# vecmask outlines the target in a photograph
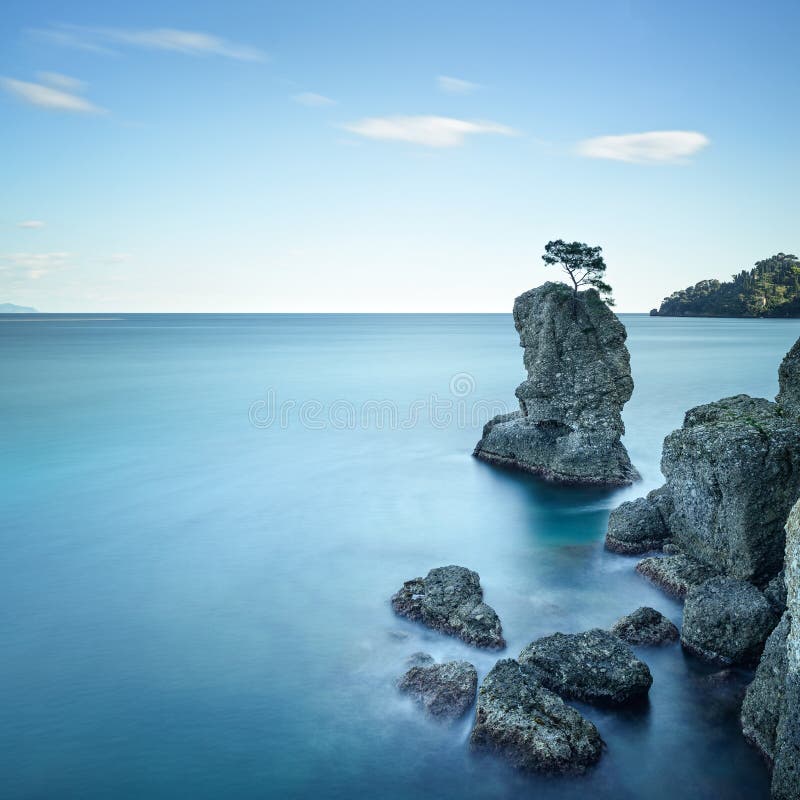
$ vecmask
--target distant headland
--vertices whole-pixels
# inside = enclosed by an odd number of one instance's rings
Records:
[[[703,280],[694,285],[675,292],[663,300],[659,308],[650,310],[650,316],[725,317],[757,318],[762,317],[800,317],[800,261],[796,255],[779,253],[756,263],[753,268],[733,275],[731,281]]]
[[[0,314],[26,313],[38,313],[37,308],[21,306],[10,303],[0,303]]]

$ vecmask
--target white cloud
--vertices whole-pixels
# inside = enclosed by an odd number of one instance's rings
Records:
[[[704,134],[693,131],[654,131],[643,133],[598,137],[585,140],[578,145],[578,154],[591,158],[616,160],[632,163],[683,163],[691,156],[710,144],[710,140]]]
[[[0,272],[5,272],[17,277],[27,277],[31,279],[37,279],[51,271],[64,266],[71,255],[66,252],[32,253],[23,252],[21,253],[0,254]]]
[[[292,100],[297,103],[305,106],[314,107],[323,107],[336,105],[336,101],[323,95],[311,92],[303,92],[292,96]]]
[[[368,118],[344,125],[344,129],[370,139],[407,142],[430,147],[453,147],[462,145],[466,136],[474,134],[496,134],[510,136],[519,134],[512,128],[498,123],[487,121],[471,121],[439,116],[421,116],[396,116]]]
[[[469,94],[480,88],[479,84],[465,80],[447,76],[439,75],[437,79],[438,88],[445,93],[464,95]]]
[[[24,101],[30,104],[50,109],[81,113],[104,113],[104,109],[100,108],[81,96],[37,83],[21,81],[15,79],[0,77],[0,87]]]
[[[116,52],[110,48],[89,40],[72,29],[73,26],[59,26],[46,29],[35,29],[30,31],[33,35],[52,43],[58,45],[104,55],[112,55]]]
[[[242,61],[265,61],[267,56],[262,50],[248,45],[243,45],[209,33],[169,28],[137,29],[93,27],[64,24],[33,32],[57,44],[108,54],[115,52],[115,46],[129,46],[168,51],[197,56],[214,55]]]
[[[79,92],[84,91],[87,85],[85,82],[73,77],[60,73],[44,71],[36,73],[37,77],[41,82],[57,88],[72,92]]]
[[[17,223],[17,228],[32,229],[39,229],[44,228],[46,223],[40,220],[28,220]]]

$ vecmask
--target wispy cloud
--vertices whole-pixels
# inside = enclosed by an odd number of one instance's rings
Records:
[[[480,88],[479,84],[453,77],[440,75],[436,80],[439,89],[445,93],[463,95],[471,94],[476,90]]]
[[[6,91],[27,103],[48,109],[82,113],[104,113],[105,110],[99,107],[77,94],[37,83],[17,80],[10,78],[0,77],[0,86]]]
[[[175,52],[195,56],[217,56],[244,61],[265,61],[268,55],[258,48],[234,42],[210,33],[170,28],[138,29],[96,27],[60,24],[49,28],[35,30],[33,33],[54,43],[99,53],[111,54],[117,52],[118,48],[126,46]]]
[[[674,130],[676,131],[656,131],[641,133],[598,137],[585,140],[578,144],[578,153],[582,156],[599,159],[605,159],[644,164],[685,163],[690,157],[710,144],[708,137],[699,132]]]
[[[336,101],[326,96],[311,92],[303,92],[292,96],[292,100],[298,104],[310,107],[324,107],[336,105]]]
[[[71,92],[81,92],[85,90],[87,85],[84,81],[61,73],[45,71],[36,72],[37,77],[42,83]]]
[[[64,266],[71,255],[66,252],[56,252],[38,253],[22,252],[20,253],[0,254],[0,271],[9,274],[13,277],[25,277],[36,280],[51,271]]]
[[[46,222],[39,220],[26,220],[17,223],[17,227],[25,229],[40,229],[45,227]]]
[[[398,141],[439,148],[461,146],[468,135],[483,134],[497,134],[507,136],[519,135],[517,131],[508,126],[489,121],[470,121],[447,117],[418,115],[420,116],[394,116],[369,118],[343,125],[344,129],[361,136],[375,140]]]

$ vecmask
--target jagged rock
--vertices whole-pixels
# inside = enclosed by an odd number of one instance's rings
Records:
[[[800,500],[793,507],[786,524],[786,551],[785,558],[787,601],[787,611],[791,621],[787,637],[787,670],[783,702],[775,741],[772,792],[773,800],[797,800],[800,795],[800,507]]]
[[[485,679],[479,689],[475,721],[470,740],[473,749],[500,754],[518,768],[550,774],[581,773],[598,761],[602,752],[603,743],[595,726],[524,670],[512,658],[498,661]]]
[[[717,574],[715,570],[696,560],[682,553],[663,557],[652,557],[643,559],[636,565],[636,570],[649,580],[667,592],[679,598],[684,598],[691,588],[699,585]]]
[[[524,352],[524,364],[529,377],[516,389],[521,411],[496,417],[484,426],[483,437],[474,450],[475,456],[489,462],[510,465],[559,482],[604,485],[627,485],[639,478],[619,437],[625,432],[620,413],[633,390],[625,328],[593,288],[574,295],[565,284],[549,282],[518,297],[514,305],[514,320]]]
[[[777,621],[772,609],[762,592],[747,582],[727,577],[715,577],[690,590],[686,597],[681,638],[683,647],[704,660],[725,665],[754,663],[760,656],[766,641]]]
[[[787,598],[787,592],[785,580],[785,570],[781,570],[781,572],[770,581],[764,589],[764,595],[778,615],[782,614],[786,610]]]
[[[667,436],[664,443],[662,466],[672,502],[668,525],[673,540],[685,553],[731,576],[763,586],[780,571],[783,561],[784,542],[783,525],[792,505],[800,493],[800,425],[779,406],[766,400],[739,395],[691,409],[686,413],[683,427]]]
[[[641,607],[631,614],[621,618],[611,627],[611,633],[628,643],[634,645],[658,645],[677,640],[679,636],[679,632],[676,626],[666,617],[655,609],[648,607]]]
[[[790,415],[795,417],[800,416],[800,340],[799,338],[785,356],[779,368],[779,391],[775,401]]]
[[[624,503],[610,513],[605,543],[606,550],[624,554],[638,554],[661,549],[669,534],[666,521],[671,504],[665,486],[641,498]]]
[[[464,661],[455,661],[439,664],[430,664],[412,667],[403,675],[398,684],[399,691],[411,696],[430,716],[450,720],[459,718],[467,712],[474,701],[477,687],[477,671],[473,665]]]
[[[451,565],[432,569],[425,578],[416,578],[404,583],[402,588],[391,598],[392,607],[397,614],[423,623],[436,630],[459,637],[468,644],[497,650],[505,646],[500,621],[494,609],[484,602],[478,574],[461,566]]]
[[[791,622],[788,614],[784,614],[779,624],[769,636],[754,678],[747,690],[741,712],[741,719],[743,732],[748,741],[755,745],[771,764],[773,760],[776,733],[784,703],[785,686],[787,671],[787,639]]]
[[[579,634],[557,633],[534,641],[521,652],[518,660],[521,666],[532,673],[544,686],[564,697],[604,705],[619,705],[645,697],[652,683],[652,677],[646,664],[637,659],[630,647],[615,635],[601,629],[593,629]]]
[[[406,666],[409,668],[427,666],[432,664],[436,661],[430,654],[421,651],[411,654],[406,660]]]

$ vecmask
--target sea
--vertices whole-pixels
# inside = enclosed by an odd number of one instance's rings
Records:
[[[754,800],[768,797],[768,769],[742,736],[737,715],[749,671],[724,674],[672,646],[636,649],[654,674],[648,704],[620,711],[573,704],[599,728],[606,747],[598,765],[580,778],[519,774],[498,758],[469,752],[471,714],[451,726],[430,721],[394,685],[410,655],[421,650],[440,660],[467,659],[483,678],[499,656],[512,657],[537,636],[608,626],[640,605],[652,605],[680,625],[682,606],[635,573],[636,558],[607,553],[602,546],[609,510],[660,485],[661,442],[693,406],[738,393],[774,397],[780,360],[800,334],[800,320],[681,319],[624,314],[636,390],[624,410],[625,444],[643,479],[631,488],[612,490],[563,487],[477,461],[470,455],[489,416],[516,408],[514,389],[525,375],[511,315],[0,315],[0,532],[0,795],[7,800],[175,798],[381,798],[472,798]],[[388,600],[404,581],[450,563],[478,571],[487,602],[499,612],[508,646],[501,654],[479,650],[395,616]]]

